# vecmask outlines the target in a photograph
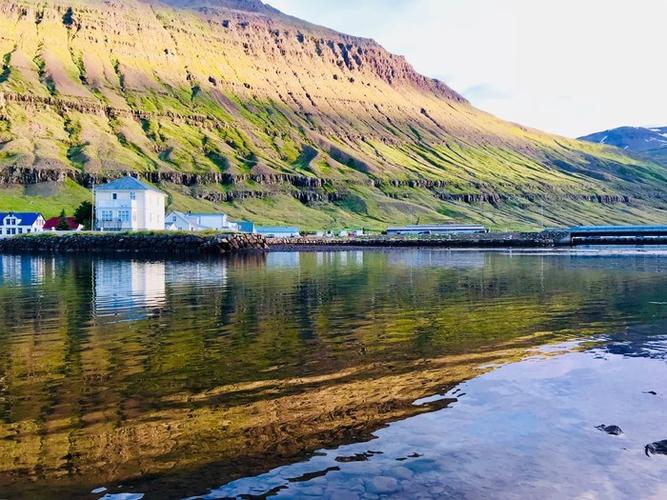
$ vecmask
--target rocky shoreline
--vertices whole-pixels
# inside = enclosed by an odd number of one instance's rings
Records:
[[[0,239],[0,253],[17,254],[131,254],[141,256],[221,255],[248,252],[263,252],[268,248],[266,240],[263,236],[250,234],[232,234],[216,233],[208,234],[165,232],[105,233],[44,233]]]
[[[333,250],[359,248],[480,248],[552,248],[560,245],[566,233],[546,231],[529,233],[498,233],[425,236],[392,236],[382,235],[351,238],[319,238],[309,237],[268,239],[260,235],[250,234],[156,232],[114,233],[44,233],[0,239],[0,253],[17,254],[45,253],[50,254],[131,254],[140,256],[217,255],[234,254],[246,252],[320,250]]]
[[[455,234],[430,236],[424,235],[411,237],[407,236],[389,236],[385,235],[351,238],[279,238],[267,240],[269,250],[278,251],[349,248],[470,248],[551,248],[564,245],[561,243],[568,233],[556,231],[544,231],[542,232],[520,232],[473,234]]]

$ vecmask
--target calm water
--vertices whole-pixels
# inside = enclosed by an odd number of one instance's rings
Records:
[[[658,498],[667,496],[667,456],[645,456],[644,445],[667,438],[667,255],[658,251],[596,251],[572,254],[496,253],[429,251],[279,253],[227,260],[145,261],[0,256],[0,498],[250,498],[281,497],[377,498],[381,496],[432,498],[573,498]],[[613,437],[594,428],[601,424],[621,426],[625,434]]]

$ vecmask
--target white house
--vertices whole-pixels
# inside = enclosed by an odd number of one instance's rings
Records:
[[[103,231],[158,230],[165,230],[165,194],[150,184],[130,176],[127,176],[94,188],[95,204],[95,229]]]
[[[220,213],[202,213],[182,212],[174,211],[167,215],[166,220],[166,229],[170,230],[189,231],[202,231],[207,230],[230,231],[239,231],[238,224],[229,221],[226,214]]]
[[[0,237],[6,237],[21,234],[36,233],[43,232],[45,221],[42,215],[38,213],[20,212],[0,212]]]

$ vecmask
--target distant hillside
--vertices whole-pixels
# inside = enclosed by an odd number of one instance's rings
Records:
[[[129,172],[141,174],[167,191],[172,208],[199,210],[224,210],[234,218],[252,219],[260,223],[295,224],[305,228],[375,227],[401,223],[460,221],[479,222],[496,228],[587,223],[664,221],[666,170],[659,166],[608,147],[557,137],[500,120],[479,110],[444,83],[418,74],[403,57],[391,54],[374,41],[339,33],[282,14],[258,0],[56,0],[50,1],[0,0],[0,185],[0,210],[40,208],[52,216],[90,196],[90,185]]]
[[[602,144],[611,145],[636,154],[642,157],[663,165],[667,167],[667,127],[650,128],[634,127],[621,127],[614,129],[600,132],[581,137],[581,140]]]

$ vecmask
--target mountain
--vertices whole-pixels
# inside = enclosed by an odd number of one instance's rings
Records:
[[[620,127],[613,129],[588,135],[580,138],[581,140],[618,147],[628,152],[634,153],[638,156],[655,162],[667,167],[667,127],[648,128],[638,127]]]
[[[608,223],[664,220],[666,173],[663,167],[611,148],[555,136],[507,122],[480,111],[444,83],[418,74],[403,57],[391,54],[374,41],[343,34],[285,15],[257,0],[55,0],[48,2],[0,0],[0,209],[39,209],[52,216],[90,196],[90,185],[129,172],[140,174],[167,191],[173,209],[224,210],[232,216],[264,223],[291,223],[306,228],[357,226],[381,228],[387,224],[446,221],[476,221],[495,228],[585,223]]]

